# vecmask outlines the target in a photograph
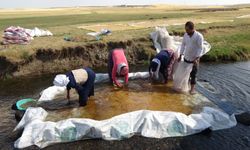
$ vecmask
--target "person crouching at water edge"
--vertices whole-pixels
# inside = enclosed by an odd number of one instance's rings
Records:
[[[194,23],[190,21],[189,21],[185,24],[185,28],[186,32],[184,35],[181,47],[179,59],[178,61],[181,61],[182,56],[184,56],[184,62],[189,64],[193,64],[193,66],[192,70],[190,74],[191,87],[190,94],[195,94],[196,92],[195,93],[196,76],[198,69],[199,60],[202,55],[203,49],[203,39],[204,41],[202,34],[201,34],[194,29]]]
[[[95,78],[96,76],[94,71],[93,71],[89,68],[81,68],[83,69],[79,69],[73,70],[65,74],[60,74],[55,77],[54,80],[53,84],[56,86],[66,86],[67,88],[67,98],[70,103],[70,92],[71,88],[74,88],[77,92],[79,95],[79,105],[81,106],[85,106],[87,103],[88,97],[93,96],[94,96],[94,84]]]
[[[124,82],[126,86],[128,84],[129,68],[127,60],[125,56],[124,51],[123,49],[114,49],[109,53],[108,64],[108,72],[110,80],[111,83],[116,85],[118,87],[123,87],[123,85],[116,79],[119,77],[124,77]]]
[[[157,81],[161,80],[162,82],[162,83],[166,84],[168,81],[168,79],[171,79],[172,81],[173,67],[175,63],[178,58],[178,56],[177,52],[173,50],[172,46],[173,42],[173,39],[168,35],[166,35],[162,37],[160,42],[162,49],[152,60],[149,67],[150,80]],[[163,78],[163,80],[160,79],[160,74]]]

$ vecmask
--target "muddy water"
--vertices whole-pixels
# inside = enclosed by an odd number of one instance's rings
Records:
[[[74,100],[69,108],[50,111],[47,120],[57,121],[68,118],[89,118],[99,120],[107,119],[117,115],[133,111],[145,109],[150,110],[167,111],[171,111],[182,112],[189,115],[192,111],[192,107],[184,104],[185,100],[187,96],[180,94],[175,93],[171,89],[170,83],[168,86],[151,84],[146,81],[138,80],[140,81],[131,81],[128,87],[123,89],[116,89],[109,85],[102,85],[101,87],[97,87],[95,91],[95,96],[90,98],[86,107],[81,108],[77,107],[79,101]],[[49,109],[53,110],[52,106],[56,109],[57,105],[55,104],[51,104]],[[74,96],[75,100],[78,96]]]
[[[201,65],[198,78],[200,82],[197,88],[202,95],[188,96],[176,94],[172,92],[169,84],[168,87],[156,85],[151,86],[146,81],[134,81],[130,83],[128,88],[121,90],[117,90],[108,85],[104,85],[96,87],[96,95],[89,100],[87,108],[78,108],[77,95],[73,96],[73,100],[71,105],[66,105],[67,101],[64,99],[57,101],[51,105],[46,105],[46,110],[50,112],[47,120],[59,120],[72,117],[86,117],[100,120],[108,118],[111,116],[130,111],[142,109],[178,111],[188,114],[197,109],[196,106],[206,106],[212,104],[203,97],[205,96],[219,107],[229,113],[245,111],[249,110],[250,106],[250,62],[244,62],[232,64],[215,64]],[[155,149],[156,146],[160,149],[245,149],[249,149],[250,143],[250,128],[239,124],[237,127],[223,131],[213,132],[213,134],[208,136],[196,135],[180,138],[169,138],[161,140],[157,139],[137,138],[137,137],[121,142],[95,141],[84,141],[71,144],[61,144],[49,147],[47,149],[64,149],[65,145],[74,148],[82,149],[87,146],[103,149],[124,148],[133,149],[133,146],[139,145],[138,149],[143,148]],[[24,78],[13,80],[8,80],[0,83],[0,104],[1,110],[0,121],[0,143],[1,149],[14,149],[13,143],[20,135],[12,132],[16,124],[14,117],[14,112],[10,110],[11,105],[18,99],[27,98],[38,98],[41,90],[51,85],[53,76],[44,76],[46,77]]]

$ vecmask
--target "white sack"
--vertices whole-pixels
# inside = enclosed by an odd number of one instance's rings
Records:
[[[51,86],[41,92],[41,95],[38,101],[41,102],[46,101],[50,101],[62,96],[65,96],[66,94],[66,87],[55,86]],[[129,79],[133,79],[131,80],[138,79],[145,79],[149,77],[149,73],[147,72],[138,72],[134,73],[129,73]],[[105,83],[109,82],[109,77],[107,73],[97,73],[96,76],[95,83]]]
[[[48,30],[46,30],[40,29],[36,27],[33,29],[25,29],[25,32],[32,36],[33,37],[48,36],[53,36],[53,34]]]
[[[46,89],[42,91],[40,95],[41,95],[38,101],[39,102],[48,101],[53,100],[61,96],[66,95],[66,87],[54,86],[50,86],[52,87],[49,87]]]
[[[23,118],[15,129],[24,129],[22,136],[15,142],[14,146],[17,148],[24,148],[33,145],[43,148],[52,144],[86,139],[101,138],[107,140],[118,140],[131,137],[136,134],[146,137],[155,138],[159,138],[183,136],[194,134],[206,129],[216,130],[229,128],[236,125],[236,120],[234,115],[230,116],[222,111],[208,107],[204,107],[201,113],[197,114],[186,115],[182,113],[172,112],[141,110],[123,114],[106,120],[98,121],[90,119],[80,119],[74,118],[63,120],[58,122],[44,121],[46,117],[46,111],[41,108],[28,108]]]
[[[173,75],[173,80],[174,88],[176,91],[183,92],[188,92],[190,88],[189,82],[190,74],[192,70],[193,64],[183,62],[182,60],[181,62],[177,63],[176,69]]]
[[[182,61],[177,63],[177,66],[175,66],[173,74],[173,79],[174,87],[173,87],[176,91],[183,92],[188,92],[190,89],[190,84],[189,80],[190,78],[190,74],[192,70],[193,64],[189,63],[187,63],[182,60]],[[211,48],[211,46],[208,42],[204,41],[203,45],[203,49],[202,56],[208,52]]]
[[[154,45],[155,48],[157,53],[159,53],[162,49],[162,47],[160,43],[159,44],[159,39],[162,37],[167,36],[169,35],[168,30],[167,32],[166,28],[162,27],[155,27],[155,32],[150,33],[150,36],[153,41]]]

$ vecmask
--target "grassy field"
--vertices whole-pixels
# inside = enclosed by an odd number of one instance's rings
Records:
[[[197,29],[202,29],[205,38],[212,46],[211,51],[202,60],[211,61],[231,60],[235,61],[240,60],[245,60],[250,58],[250,18],[237,18],[237,17],[250,14],[250,8],[242,6],[237,7],[237,9],[233,9],[217,8],[212,11],[207,11],[213,8],[203,8],[176,6],[163,5],[159,6],[155,6],[142,8],[143,7],[128,8],[130,7],[91,7],[69,8],[65,8],[30,10],[0,10],[0,32],[3,33],[4,29],[10,26],[19,26],[27,28],[32,28],[37,27],[50,30],[55,35],[52,37],[39,37],[34,39],[30,45],[18,45],[0,46],[0,56],[4,56],[12,61],[18,62],[23,60],[35,53],[37,49],[55,49],[59,50],[65,47],[81,46],[87,43],[97,43],[94,38],[85,34],[88,32],[98,30],[93,27],[98,26],[110,27],[111,30],[116,27],[111,36],[104,37],[100,42],[117,41],[121,41],[145,37],[149,37],[149,33],[153,31],[155,25],[168,25],[167,28],[170,33],[174,31],[182,34],[184,31],[182,24],[189,20],[195,21]],[[66,36],[76,39],[74,42],[69,42],[62,40]],[[139,28],[129,26],[131,23],[136,24],[140,24]],[[117,24],[121,24],[125,26],[122,30],[119,30],[119,25],[117,28]],[[82,26],[88,26],[88,28],[78,29]]]

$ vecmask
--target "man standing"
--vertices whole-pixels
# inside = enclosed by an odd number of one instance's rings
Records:
[[[192,70],[190,74],[191,88],[190,92],[191,94],[195,94],[196,75],[198,70],[199,60],[202,55],[203,47],[203,38],[202,34],[196,31],[194,27],[194,23],[190,21],[189,21],[185,24],[185,28],[186,32],[184,35],[181,47],[179,61],[181,60],[182,56],[184,56],[184,62],[187,63],[193,64],[193,66]]]

